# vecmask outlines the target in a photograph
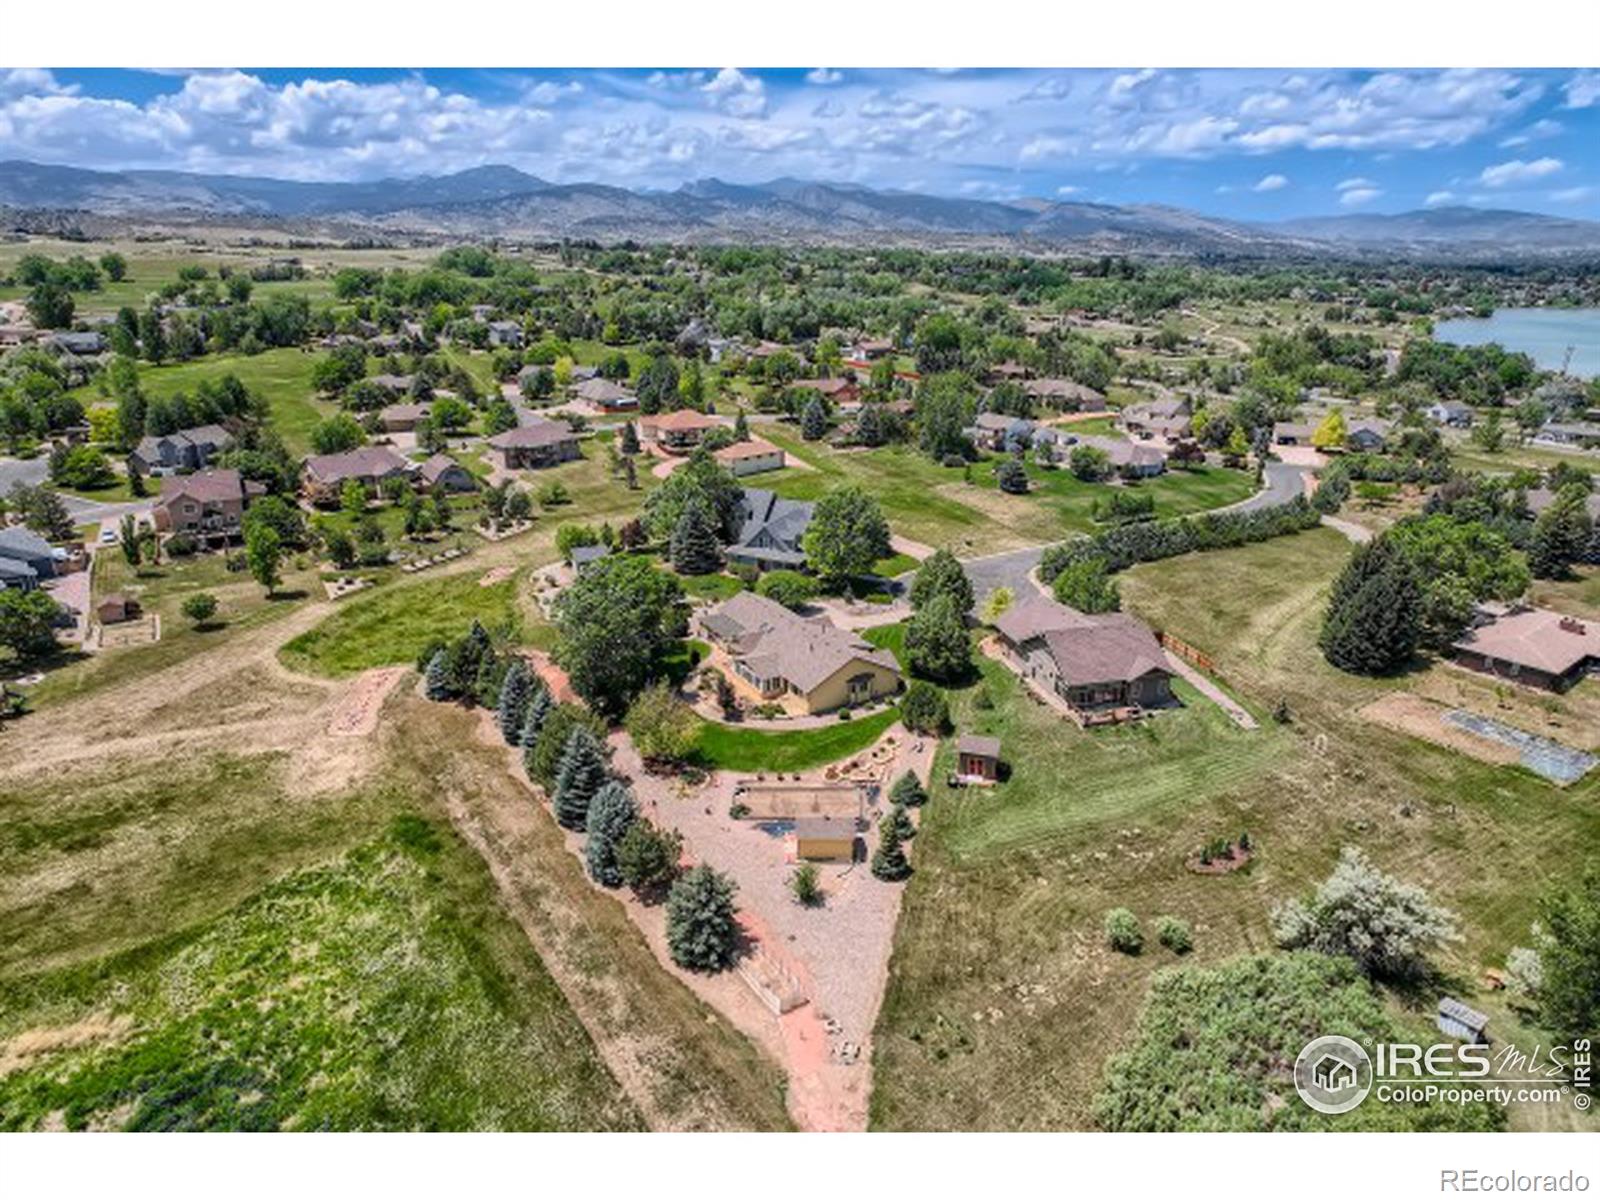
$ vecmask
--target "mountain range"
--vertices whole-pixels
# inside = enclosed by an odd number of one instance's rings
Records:
[[[1395,214],[1356,214],[1248,224],[1160,205],[1116,205],[1036,199],[980,200],[785,178],[752,185],[703,178],[670,190],[636,190],[594,183],[555,184],[508,166],[486,166],[448,175],[360,182],[308,182],[159,170],[99,171],[19,161],[0,162],[0,208],[11,214],[82,213],[134,225],[149,222],[241,222],[348,234],[448,238],[557,239],[1009,246],[1028,250],[1232,257],[1395,255],[1423,258],[1506,260],[1579,257],[1600,260],[1600,223],[1513,211],[1445,207]]]

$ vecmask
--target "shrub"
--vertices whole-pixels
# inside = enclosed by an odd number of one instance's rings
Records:
[[[214,595],[200,591],[185,598],[181,607],[182,613],[198,628],[207,624],[217,611],[218,601]]]
[[[819,872],[814,864],[807,862],[799,865],[790,878],[790,889],[795,898],[803,907],[814,907],[821,904],[823,895],[819,880]]]
[[[1192,934],[1189,924],[1181,919],[1165,914],[1157,919],[1155,926],[1159,943],[1176,954],[1186,954],[1193,948]]]
[[[623,882],[636,892],[643,894],[653,893],[669,886],[677,876],[681,850],[681,836],[674,831],[663,831],[642,817],[631,824],[615,846],[615,859]]]
[[[1143,933],[1137,917],[1127,908],[1120,907],[1106,912],[1104,920],[1104,930],[1109,945],[1114,949],[1124,954],[1137,955],[1143,950]]]
[[[910,731],[932,735],[939,735],[950,727],[948,702],[942,690],[932,684],[922,680],[914,680],[908,686],[901,705],[901,720]]]

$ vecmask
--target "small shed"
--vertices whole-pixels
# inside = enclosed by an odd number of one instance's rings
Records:
[[[122,593],[111,593],[102,598],[95,610],[96,616],[101,624],[115,624],[137,619],[141,613],[141,608],[137,600]]]
[[[999,737],[965,734],[958,739],[956,750],[957,756],[957,774],[963,778],[976,779],[992,782],[999,778],[1001,746]]]
[[[795,853],[798,859],[813,861],[853,861],[857,828],[854,821],[823,817],[797,819],[794,823]]]
[[[1439,1030],[1446,1035],[1472,1044],[1487,1043],[1485,1029],[1489,1019],[1487,1015],[1469,1007],[1464,1003],[1452,997],[1444,997],[1439,1000],[1436,1023]]]

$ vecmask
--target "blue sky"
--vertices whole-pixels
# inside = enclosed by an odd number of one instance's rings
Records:
[[[506,163],[551,180],[668,188],[707,175],[744,183],[788,176],[992,199],[1041,198],[1176,205],[1249,220],[1312,214],[1403,211],[1432,205],[1471,204],[1600,219],[1600,70],[972,70],[707,68],[652,70],[0,70],[0,156],[95,168],[150,167],[330,180],[437,174],[489,163]]]

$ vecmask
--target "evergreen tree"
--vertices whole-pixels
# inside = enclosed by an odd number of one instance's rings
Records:
[[[568,738],[557,771],[553,799],[553,805],[558,823],[567,828],[581,831],[586,827],[591,800],[608,781],[607,764],[597,739],[586,726],[574,727]]]
[[[672,564],[679,573],[686,575],[703,575],[715,572],[722,566],[723,558],[716,527],[708,506],[703,500],[696,498],[685,507],[672,534],[669,547]]]
[[[886,431],[882,405],[874,402],[863,404],[858,416],[856,426],[856,440],[864,446],[875,447],[883,445],[886,440]]]
[[[1573,564],[1586,558],[1594,525],[1586,510],[1587,490],[1581,483],[1571,483],[1562,488],[1551,503],[1534,522],[1527,550],[1528,562],[1532,574],[1538,578],[1557,579],[1567,577]]]
[[[902,842],[911,840],[916,836],[917,830],[916,825],[910,820],[906,807],[901,804],[894,804],[889,815],[889,819],[897,835]]]
[[[626,455],[637,455],[640,451],[640,445],[636,429],[632,421],[623,424],[620,436],[620,451]]]
[[[818,441],[827,433],[827,417],[825,408],[820,397],[814,396],[804,407],[801,418],[801,436],[808,441]]]
[[[926,802],[927,794],[915,772],[908,770],[898,778],[891,789],[889,796],[892,803],[898,806],[916,807]]]
[[[1415,654],[1422,632],[1422,591],[1408,560],[1387,538],[1382,537],[1357,548],[1335,583],[1318,642],[1330,664],[1352,673],[1381,674],[1404,666]]]
[[[920,610],[937,595],[949,595],[953,597],[960,612],[965,613],[971,610],[974,604],[973,588],[960,562],[949,549],[940,549],[923,562],[917,571],[910,589],[909,597],[913,610]]]
[[[741,406],[737,411],[733,431],[735,440],[740,442],[749,441],[751,437],[745,409]]]
[[[682,852],[681,836],[675,831],[660,830],[645,819],[637,818],[615,845],[614,854],[622,880],[638,893],[652,893],[669,886],[677,876],[679,860]]]
[[[1000,490],[1009,494],[1026,494],[1029,487],[1029,478],[1023,465],[1017,458],[1011,457],[1001,462],[996,471],[996,481]]]
[[[907,664],[914,673],[927,678],[947,682],[962,678],[971,671],[971,643],[963,613],[954,594],[946,592],[931,599],[907,621],[904,643]]]
[[[534,689],[534,681],[522,657],[514,657],[501,683],[497,713],[497,722],[507,745],[518,745],[522,730],[526,711]]]
[[[731,965],[737,946],[737,926],[733,898],[735,886],[731,880],[704,864],[688,870],[673,884],[667,899],[667,940],[674,963],[688,970],[719,971]]]
[[[616,855],[616,847],[637,818],[634,800],[628,789],[620,782],[612,781],[600,788],[591,802],[588,815],[588,836],[585,848],[585,862],[591,878],[606,887],[618,887],[624,880]]]
[[[891,815],[880,822],[880,836],[879,845],[871,860],[870,868],[873,875],[878,879],[890,882],[902,880],[910,875],[911,867],[904,853],[901,836]]]
[[[531,750],[537,742],[545,721],[553,705],[553,701],[550,691],[535,679],[530,695],[526,701],[523,718],[519,733],[518,744],[526,751]]]
[[[426,698],[431,701],[442,702],[452,698],[449,682],[448,654],[446,650],[441,649],[436,651],[429,661],[426,670],[424,680]]]

